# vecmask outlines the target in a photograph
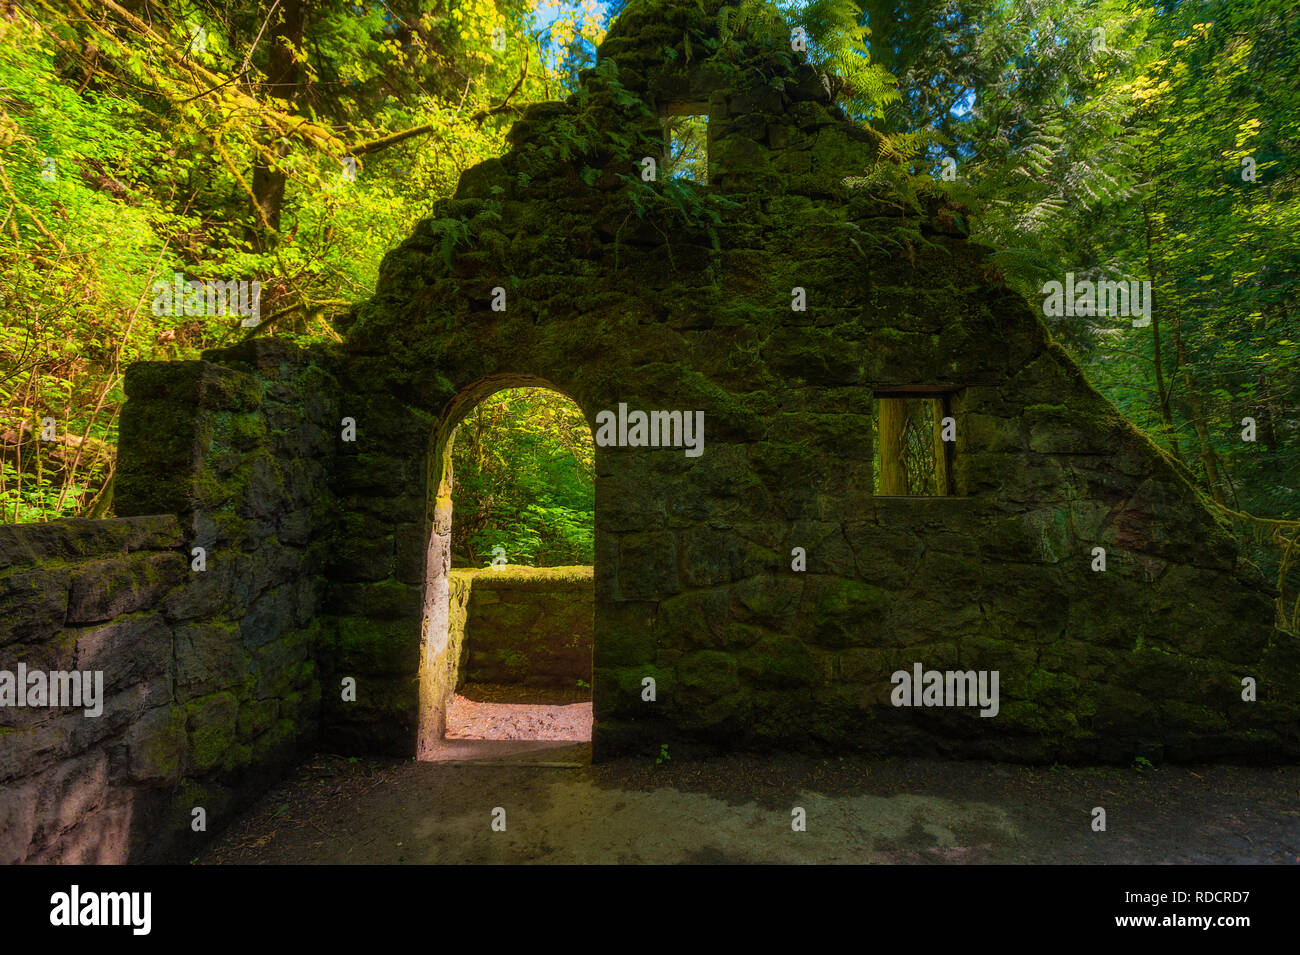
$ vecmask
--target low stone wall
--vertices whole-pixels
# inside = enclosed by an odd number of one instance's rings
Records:
[[[459,683],[494,683],[572,689],[591,682],[594,626],[594,590],[592,567],[533,568],[508,566],[500,569],[452,570],[452,621],[463,628],[462,662],[459,671]]]
[[[358,707],[385,704],[371,672],[336,653],[338,623],[325,607],[335,505],[329,487],[342,420],[329,356],[274,341],[254,341],[189,362],[139,362],[127,370],[115,493],[117,519],[0,527],[0,862],[35,861],[104,862],[184,860],[298,759],[320,737],[322,685],[339,700],[342,674],[356,676]],[[19,671],[101,671],[104,697],[102,714],[88,717],[81,708],[19,707],[4,699],[6,672],[11,695]],[[336,594],[332,611],[355,594]],[[193,811],[202,808],[206,830]]]

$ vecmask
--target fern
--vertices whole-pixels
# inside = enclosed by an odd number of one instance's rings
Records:
[[[855,123],[872,131],[878,143],[880,159],[890,162],[910,163],[933,142],[933,130],[888,131],[888,123],[878,122],[900,107],[901,101],[897,80],[887,69],[873,61],[867,43],[868,29],[862,25],[862,8],[853,0],[742,0],[739,4],[722,7],[718,15],[718,25],[723,44],[741,34],[772,42],[788,50],[793,27],[802,27],[807,37],[807,60],[822,76],[831,97]]]
[[[440,218],[429,222],[426,227],[430,235],[439,239],[439,248],[441,257],[446,267],[450,270],[452,266],[452,255],[455,249],[468,239],[470,232],[469,226],[465,221],[455,218]]]

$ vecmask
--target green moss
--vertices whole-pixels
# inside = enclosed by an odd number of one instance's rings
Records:
[[[254,741],[251,748],[251,760],[258,765],[283,759],[295,746],[302,732],[302,728],[294,721],[289,719],[282,719],[277,721],[273,727]]]
[[[819,670],[811,651],[802,641],[792,637],[766,636],[739,657],[741,674],[761,684],[789,687],[810,684],[818,678]]]
[[[253,747],[247,744],[235,742],[227,749],[222,760],[221,767],[224,772],[236,772],[253,764],[255,758]]]
[[[246,741],[261,734],[273,724],[280,709],[280,701],[276,699],[267,699],[263,700],[246,700],[239,706],[237,725],[238,740]],[[285,697],[285,705],[292,708],[294,701],[291,694]]]
[[[677,667],[677,676],[682,687],[706,698],[718,698],[734,692],[739,688],[738,667],[735,656],[724,652],[712,650],[704,650],[686,654]]]
[[[529,658],[522,653],[508,649],[499,651],[496,655],[502,665],[515,676],[521,676],[528,672],[530,664]]]
[[[536,585],[536,589],[548,590],[557,584],[568,584],[589,585],[593,579],[593,568],[589,566],[562,566],[542,568],[508,564],[498,568],[484,568],[453,570],[452,574],[457,574],[470,579],[479,587],[521,588],[529,584]]]
[[[187,765],[201,774],[217,767],[235,739],[238,704],[233,694],[223,691],[196,699],[186,704],[185,711],[187,730]]]
[[[321,652],[330,660],[331,668],[339,674],[358,676],[365,674],[415,674],[418,667],[420,622],[407,620],[397,621],[369,620],[357,617],[346,617],[338,620],[337,627],[320,637]]]
[[[186,713],[181,707],[170,707],[167,724],[154,733],[143,743],[144,775],[172,780],[180,778],[184,748]]]

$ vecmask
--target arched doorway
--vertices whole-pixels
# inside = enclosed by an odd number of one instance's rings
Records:
[[[563,749],[569,758],[588,759],[591,735],[594,622],[594,445],[588,419],[573,400],[545,382],[518,379],[486,381],[466,391],[438,427],[430,463],[430,537],[422,639],[419,759],[428,760],[477,759]]]

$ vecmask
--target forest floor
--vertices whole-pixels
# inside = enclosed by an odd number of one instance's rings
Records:
[[[317,756],[268,793],[199,857],[200,863],[968,863],[1300,863],[1300,767],[1170,766],[1142,769],[1041,767],[933,760],[818,759],[794,755],[732,756],[703,761],[621,760],[589,766],[590,744],[458,741],[467,756],[459,762],[423,762]],[[1092,831],[1092,808],[1106,808],[1106,832]],[[792,831],[792,809],[806,810],[806,832]],[[493,831],[492,822],[496,808],[505,809],[506,831]]]

